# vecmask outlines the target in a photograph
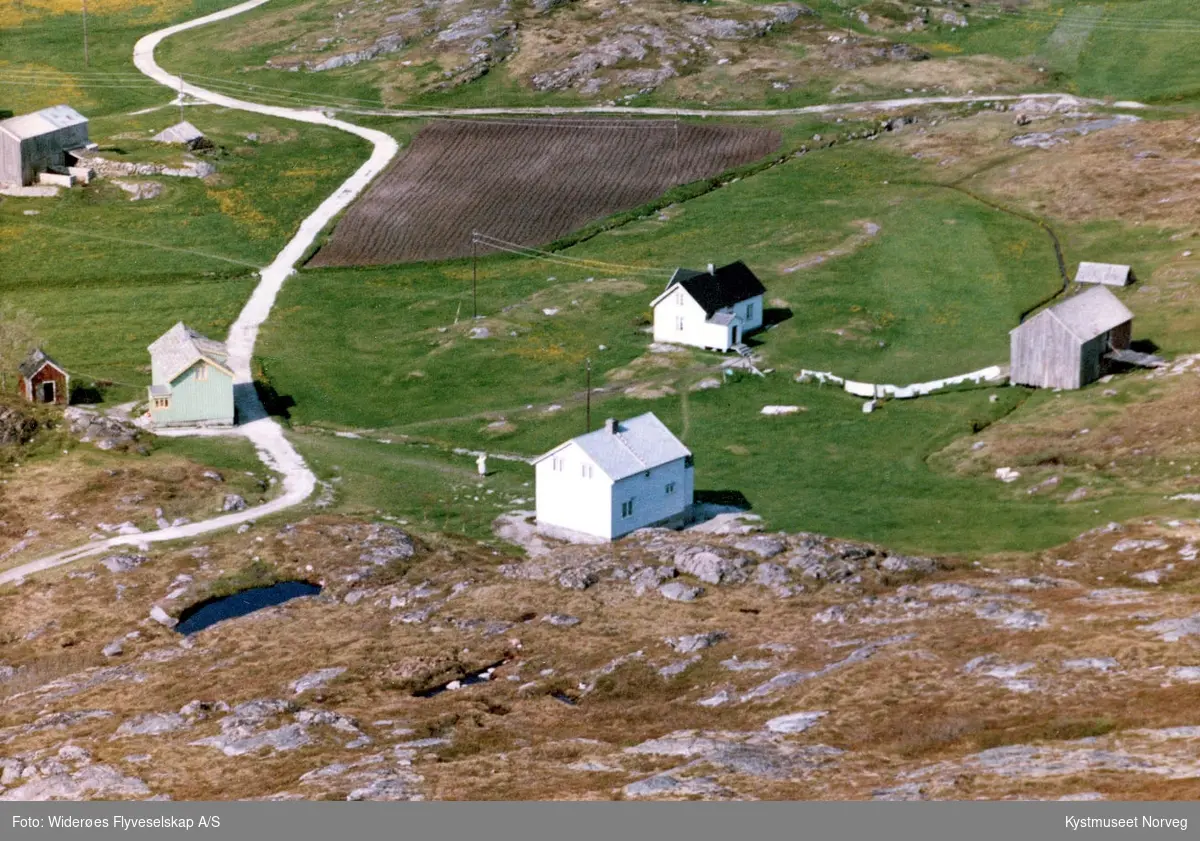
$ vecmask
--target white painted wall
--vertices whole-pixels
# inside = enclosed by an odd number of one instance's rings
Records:
[[[685,458],[651,469],[648,476],[643,472],[616,482],[612,488],[612,497],[610,535],[615,538],[636,530],[683,514],[692,505],[694,492],[694,468],[685,466]],[[622,503],[633,499],[633,512],[631,517],[622,518]],[[666,491],[667,483],[674,483],[675,491],[669,495]]]
[[[719,311],[736,314],[742,320],[740,336],[736,336],[732,325],[720,325],[708,323],[704,310],[683,289],[675,289],[654,307],[654,341],[681,344],[724,351],[729,350],[738,338],[762,326],[763,314],[763,296],[759,295]],[[680,330],[680,319],[684,326]]]
[[[670,463],[622,480],[614,484],[590,459],[583,450],[572,442],[546,457],[535,465],[537,521],[539,525],[557,527],[612,540],[630,532],[683,514],[692,505],[694,493],[694,469],[686,466],[683,458]],[[631,517],[622,517],[622,504],[632,499],[634,504]],[[675,483],[674,493],[666,493],[667,483]],[[585,475],[584,467],[591,467],[591,477]]]
[[[535,465],[535,489],[537,520],[540,525],[553,526],[611,539],[613,484],[576,444],[570,442]],[[591,478],[585,477],[583,469],[586,465],[591,467]],[[561,469],[556,465],[556,460],[561,460]]]
[[[705,312],[683,289],[675,289],[654,307],[654,341],[704,347],[703,341],[708,337]],[[683,326],[680,330],[680,319]]]

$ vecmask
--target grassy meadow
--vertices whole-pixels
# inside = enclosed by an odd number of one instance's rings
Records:
[[[206,106],[188,106],[185,113],[218,147],[196,158],[216,167],[216,174],[203,179],[162,176],[131,176],[120,180],[158,184],[160,196],[136,201],[109,178],[47,198],[0,198],[0,295],[36,318],[48,351],[78,376],[75,382],[110,381],[104,396],[113,401],[141,397],[148,370],[147,344],[180,319],[215,337],[222,338],[256,283],[255,270],[271,261],[307,213],[366,158],[366,143],[341,132]],[[82,20],[58,4],[30,3],[23,16],[0,16],[0,109],[22,112],[66,101],[90,118],[90,135],[104,157],[129,163],[183,164],[183,151],[150,142],[149,138],[180,119],[171,91],[142,76],[132,65],[132,47],[137,38],[156,27],[231,5],[221,0],[151,4],[114,0],[93,9],[89,21],[90,63],[85,66],[82,51]]]

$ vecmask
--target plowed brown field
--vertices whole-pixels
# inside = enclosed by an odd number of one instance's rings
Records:
[[[665,120],[650,121],[576,120],[438,121],[427,126],[416,136],[410,149],[346,213],[327,244],[312,259],[312,266],[358,266],[455,258],[470,255],[472,230],[522,245],[542,245],[605,216],[642,205],[674,186],[705,178],[768,155],[781,144],[780,134],[772,130],[722,125],[694,125]]]

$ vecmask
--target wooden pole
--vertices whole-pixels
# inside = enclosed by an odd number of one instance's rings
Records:
[[[591,371],[590,358],[585,359],[586,373],[586,395],[585,434],[591,431],[591,414],[590,410],[591,388]]]
[[[477,302],[477,236],[473,231],[472,240],[472,283],[473,305],[473,319],[478,319]]]

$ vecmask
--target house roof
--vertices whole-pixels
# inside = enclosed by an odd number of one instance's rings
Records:
[[[1124,286],[1128,283],[1131,272],[1131,267],[1127,265],[1087,262],[1080,262],[1075,278],[1076,283],[1090,283],[1114,286]]]
[[[32,351],[18,367],[18,372],[23,378],[28,379],[34,376],[45,366],[49,365],[66,374],[66,370],[47,355],[40,348]]]
[[[224,343],[212,340],[179,322],[147,348],[153,359],[159,362],[162,370],[169,372],[166,376],[167,381],[172,380],[200,359],[205,359],[231,375],[233,374],[226,363],[228,352]]]
[[[43,135],[64,128],[87,123],[87,119],[68,105],[56,105],[39,111],[6,119],[0,122],[0,130],[18,140],[24,140]]]
[[[535,464],[573,444],[578,445],[613,482],[691,455],[691,451],[651,412],[627,420],[616,422],[615,431],[611,432],[605,427],[572,439],[535,460]]]
[[[201,131],[188,121],[183,121],[168,128],[156,135],[151,139],[157,142],[187,144],[204,139],[204,135]]]
[[[1035,318],[1045,317],[1052,318],[1062,325],[1079,342],[1086,342],[1132,319],[1133,314],[1113,293],[1102,285],[1073,296],[1053,307],[1038,314]]]
[[[173,392],[169,384],[155,384],[150,386],[149,392],[152,397],[163,397],[168,396]]]
[[[709,323],[726,326],[736,321],[742,321],[741,317],[731,312],[718,312],[706,320]]]
[[[705,310],[706,317],[710,317],[719,310],[764,293],[765,289],[761,282],[741,260],[715,269],[712,273],[680,268],[675,271],[662,294],[651,303],[656,306],[678,284]]]

